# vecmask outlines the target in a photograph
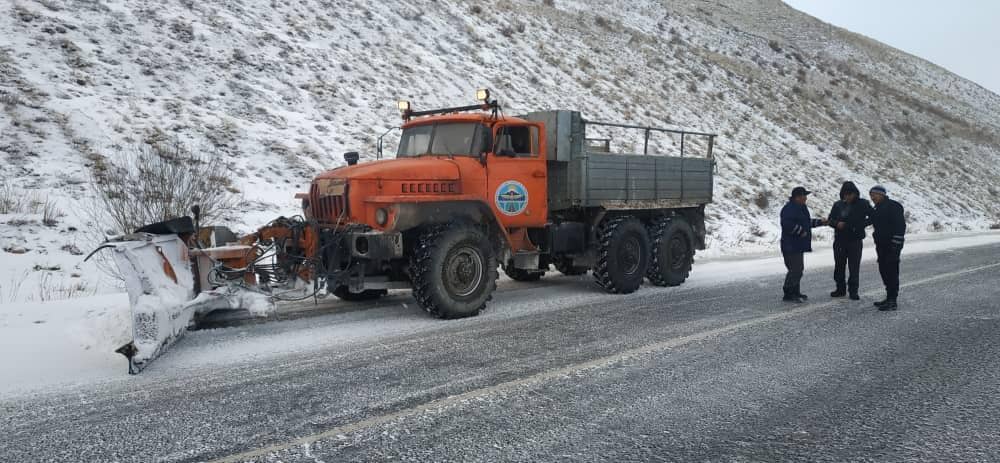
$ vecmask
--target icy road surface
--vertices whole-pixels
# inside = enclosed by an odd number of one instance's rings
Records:
[[[690,283],[678,288],[646,288],[630,296],[601,295],[587,278],[551,277],[538,284],[503,283],[489,311],[477,318],[446,322],[424,318],[405,294],[394,295],[367,311],[341,305],[304,318],[193,332],[141,375],[129,378],[96,357],[87,366],[106,373],[67,379],[64,375],[26,389],[25,375],[70,363],[56,356],[66,340],[50,338],[54,346],[34,359],[39,367],[31,371],[4,352],[0,461],[331,461],[774,460],[1000,460],[1000,242],[995,234],[908,242],[902,267],[901,311],[877,313],[870,303],[882,294],[870,249],[862,268],[862,301],[830,300],[829,253],[811,255],[802,289],[813,298],[808,305],[779,303],[782,268],[777,258],[699,262]],[[2,341],[26,351],[23,341]]]

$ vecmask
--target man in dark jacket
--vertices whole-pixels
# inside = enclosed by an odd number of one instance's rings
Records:
[[[808,298],[800,292],[800,282],[804,269],[804,252],[812,252],[811,243],[811,228],[826,224],[826,220],[812,218],[806,205],[807,197],[810,193],[802,186],[794,188],[788,202],[782,209],[780,214],[782,231],[781,242],[781,248],[787,272],[783,288],[784,292],[783,302],[804,302]]]
[[[873,236],[878,257],[878,265],[881,276],[886,289],[886,300],[874,303],[879,310],[886,311],[896,310],[899,285],[899,267],[901,251],[903,247],[906,228],[904,210],[901,204],[889,198],[886,189],[881,186],[875,186],[870,191],[870,196],[875,206],[870,216],[870,222],[874,229]]]
[[[833,245],[835,263],[834,278],[837,288],[831,293],[831,297],[843,297],[849,293],[852,300],[859,300],[858,290],[859,286],[859,271],[863,247],[863,240],[866,236],[865,230],[872,208],[868,201],[860,198],[860,191],[853,182],[848,181],[843,184],[840,193],[840,200],[833,205],[828,218],[828,224],[835,229],[835,237]],[[849,279],[845,280],[845,271],[848,267],[850,272]]]

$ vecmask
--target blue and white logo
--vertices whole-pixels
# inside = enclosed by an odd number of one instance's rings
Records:
[[[495,202],[499,211],[504,214],[510,216],[518,215],[525,211],[528,203],[528,194],[527,190],[523,184],[514,180],[510,180],[502,183],[495,192]]]

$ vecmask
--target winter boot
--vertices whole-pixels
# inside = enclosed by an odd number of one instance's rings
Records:
[[[803,302],[808,301],[808,296],[802,294],[800,290],[800,286],[797,285],[794,289],[794,294],[798,296],[801,301],[799,302]]]
[[[888,300],[877,309],[880,311],[896,311],[898,306],[896,301],[894,300]]]
[[[849,297],[850,299],[855,301],[860,300],[860,297],[858,293],[854,292],[855,293],[851,293]]]
[[[847,293],[845,289],[841,288],[837,288],[836,290],[830,293],[830,297],[835,298],[843,297],[847,295]]]
[[[876,307],[882,308],[881,307],[889,302],[888,298],[885,299],[881,301],[878,301],[873,304]]]
[[[782,301],[787,302],[791,302],[798,303],[803,302],[797,294],[794,288],[784,288],[784,296]]]

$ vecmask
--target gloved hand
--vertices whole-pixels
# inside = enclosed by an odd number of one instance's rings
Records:
[[[903,246],[903,242],[899,242],[893,241],[891,245],[893,251],[898,259],[901,254],[901,253]]]

